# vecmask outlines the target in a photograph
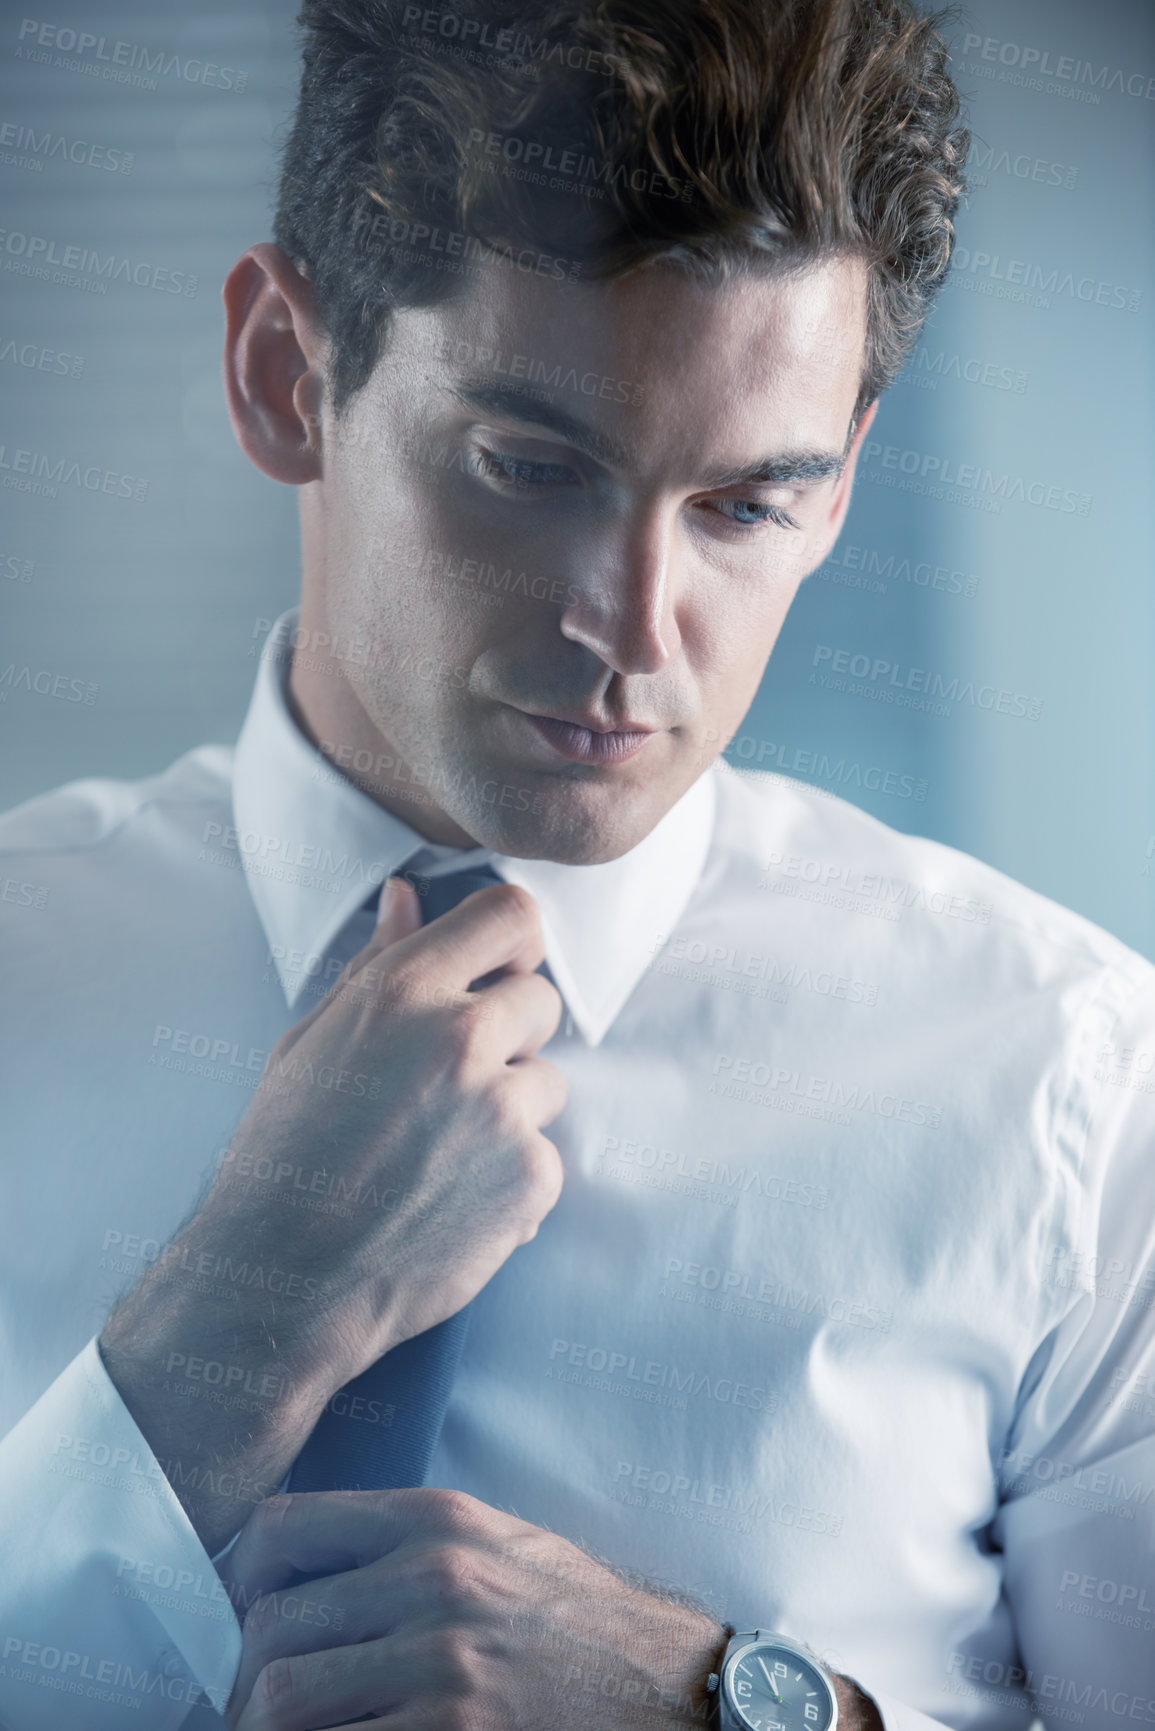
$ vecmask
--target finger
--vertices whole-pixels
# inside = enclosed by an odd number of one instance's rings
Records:
[[[483,1046],[487,1055],[501,1062],[514,1062],[532,1055],[556,1033],[562,1014],[562,1000],[553,984],[538,973],[505,975],[472,995],[469,1011],[486,1031]]]
[[[234,1731],[320,1731],[327,1727],[364,1720],[365,1714],[386,1712],[391,1702],[401,1699],[390,1675],[395,1659],[382,1640],[357,1646],[275,1658],[257,1676]],[[232,1703],[240,1702],[239,1686],[234,1689]]]
[[[242,1656],[231,1699],[236,1711],[247,1701],[260,1670],[275,1659],[363,1643],[390,1634],[397,1619],[394,1606],[389,1603],[388,1580],[382,1581],[382,1569],[389,1570],[391,1559],[384,1563],[316,1579],[269,1594],[258,1594],[234,1605],[244,1624]]]
[[[516,1084],[525,1118],[539,1128],[549,1123],[561,1113],[566,1103],[568,1092],[568,1082],[559,1068],[547,1059],[531,1057],[520,1061],[513,1067],[516,1072]],[[555,1157],[561,1159],[554,1148]]]
[[[360,1568],[413,1538],[442,1536],[450,1530],[450,1516],[444,1501],[449,1493],[421,1487],[366,1491],[342,1491],[284,1494],[266,1500],[255,1509],[220,1568],[221,1578],[242,1588],[245,1603],[251,1604],[256,1596],[288,1586],[300,1575],[326,1575]]]
[[[421,929],[423,921],[420,899],[412,884],[403,878],[389,877],[383,887],[378,906],[378,918],[373,940],[389,945]]]
[[[365,1723],[358,1715],[380,1715],[371,1722],[394,1729],[401,1724],[428,1727],[428,1731],[463,1720],[461,1709],[470,1703],[469,1723],[504,1723],[507,1715],[492,1698],[492,1689],[479,1688],[479,1666],[459,1638],[462,1626],[424,1620],[423,1627],[409,1624],[392,1635],[351,1646],[273,1659],[255,1678],[251,1694],[236,1725],[236,1731],[314,1731]],[[479,1627],[477,1648],[493,1645]],[[242,1698],[235,1688],[231,1706]]]
[[[461,991],[466,991],[472,982],[499,968],[521,973],[532,973],[544,959],[544,941],[537,902],[529,892],[511,883],[498,883],[473,892],[453,909],[414,932],[388,945],[389,970]],[[350,979],[381,954],[385,946],[376,934],[349,966]]]
[[[349,960],[326,993],[294,1026],[287,1037],[294,1042],[349,991],[359,984],[370,963],[376,963],[375,978],[383,972],[393,947],[422,931],[422,914],[420,898],[412,885],[405,879],[390,876],[382,887],[378,905],[377,923],[369,942]]]

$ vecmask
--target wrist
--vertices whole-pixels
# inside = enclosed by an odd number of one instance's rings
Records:
[[[831,1678],[838,1701],[839,1717],[839,1731],[883,1731],[883,1723],[876,1705],[871,1697],[852,1679],[838,1673],[832,1673]]]
[[[655,1641],[656,1656],[649,1667],[656,1680],[657,1697],[663,1709],[662,1723],[666,1731],[694,1731],[715,1725],[715,1696],[708,1690],[709,1677],[720,1668],[721,1658],[733,1630],[699,1607],[684,1602],[665,1605],[670,1617]]]

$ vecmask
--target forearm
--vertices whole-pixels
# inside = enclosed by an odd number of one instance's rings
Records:
[[[98,1342],[105,1369],[177,1495],[206,1550],[213,1555],[240,1528],[258,1502],[275,1493],[341,1377],[318,1334],[325,1306],[197,1278],[207,1241],[203,1227],[195,1220],[110,1316]],[[254,1260],[251,1241],[246,1252],[236,1251],[226,1260],[216,1243],[211,1253],[214,1266],[245,1267]]]

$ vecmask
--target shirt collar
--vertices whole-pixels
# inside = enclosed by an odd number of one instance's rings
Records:
[[[540,904],[547,963],[572,1019],[590,1047],[600,1043],[687,904],[701,873],[713,834],[716,795],[712,772],[703,774],[637,846],[619,858],[599,865],[572,865],[431,844],[409,825],[371,800],[309,743],[289,710],[286,687],[299,611],[292,608],[276,621],[262,651],[255,687],[235,752],[233,795],[236,844],[288,1005],[293,1009],[339,933],[376,886],[422,848],[435,865],[490,862],[500,876],[527,889]]]

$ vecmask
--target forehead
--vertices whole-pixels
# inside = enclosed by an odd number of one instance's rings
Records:
[[[840,254],[788,269],[755,270],[722,283],[702,282],[667,261],[604,283],[545,281],[501,259],[488,258],[454,298],[433,308],[403,309],[395,317],[388,353],[403,375],[411,370],[434,389],[489,376],[528,392],[548,392],[555,403],[612,432],[685,439],[708,439],[714,448],[764,442],[767,423],[795,441],[842,444],[861,382],[866,334],[866,268],[860,260]]]

